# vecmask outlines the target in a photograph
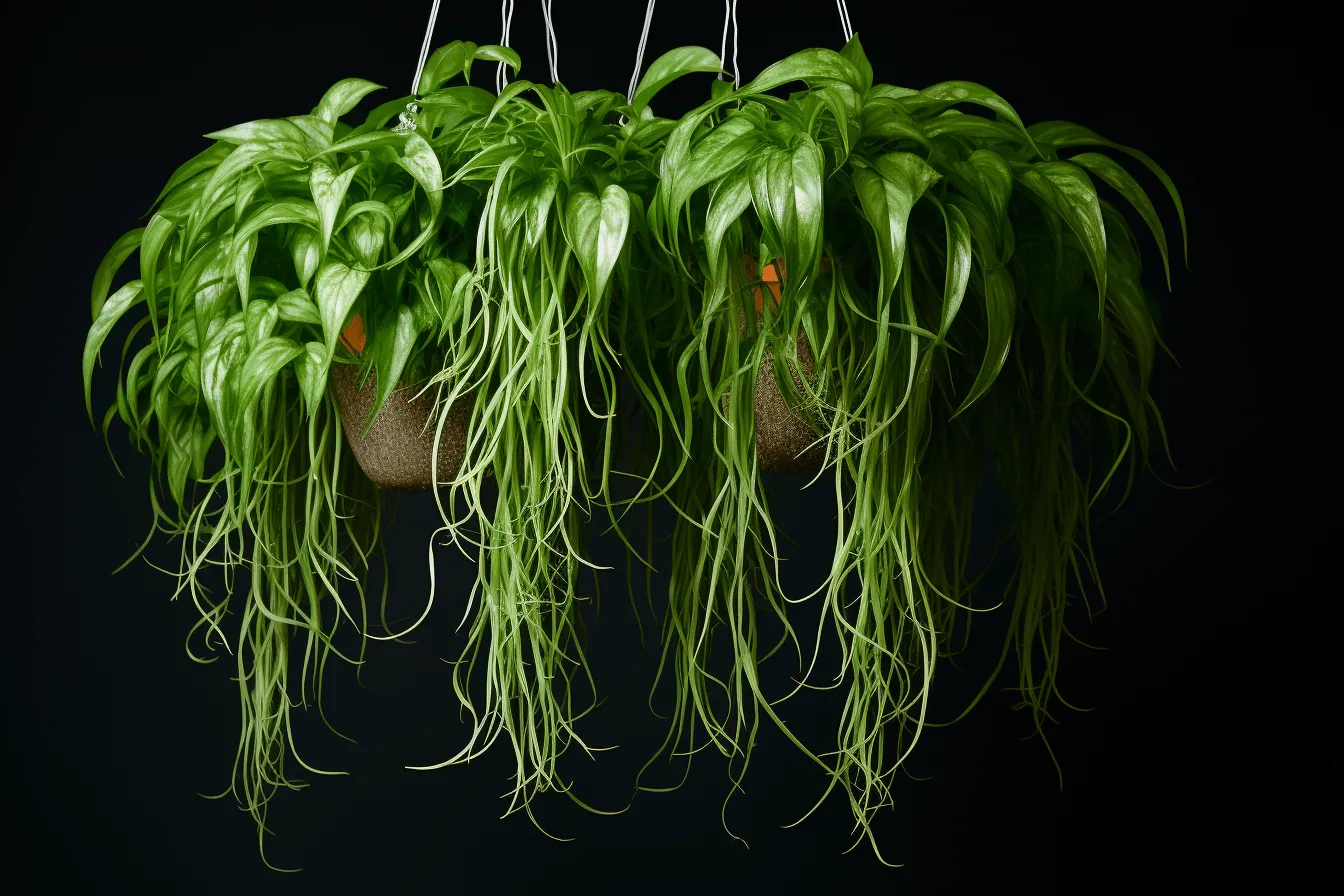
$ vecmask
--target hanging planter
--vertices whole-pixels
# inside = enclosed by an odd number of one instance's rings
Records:
[[[1000,478],[1016,498],[1013,622],[1004,652],[1017,652],[1021,691],[1038,732],[1054,698],[1064,604],[1096,571],[1087,535],[1087,466],[1101,459],[1103,489],[1126,458],[1144,463],[1157,420],[1146,391],[1156,343],[1153,307],[1139,284],[1138,243],[1121,213],[1098,194],[1093,178],[1118,194],[1150,228],[1165,266],[1167,242],[1151,202],[1126,169],[1094,146],[1132,155],[1166,186],[1184,225],[1179,199],[1165,174],[1148,158],[1072,124],[1053,122],[1027,128],[1004,99],[978,84],[948,81],[919,91],[876,83],[856,37],[840,53],[810,49],[774,64],[740,90],[724,90],[682,118],[666,143],[655,209],[659,243],[680,258],[701,298],[696,317],[672,355],[680,358],[679,400],[688,407],[689,454],[699,459],[692,476],[680,467],[663,483],[681,512],[673,541],[665,663],[680,691],[666,750],[687,750],[704,735],[744,770],[761,717],[767,718],[824,770],[854,809],[861,837],[871,838],[871,814],[890,801],[891,778],[921,734],[936,658],[948,654],[974,600],[965,549],[985,447],[997,446]],[[818,647],[802,643],[790,622],[790,595],[780,576],[778,539],[752,452],[799,403],[812,408],[831,464],[839,523],[830,576],[816,594],[846,660],[841,686],[845,702],[834,744],[815,748],[783,720],[787,696],[760,690],[759,613],[772,611],[795,650],[798,681],[807,682]],[[773,314],[758,316],[757,334],[745,338],[737,257],[779,258],[787,268]],[[772,381],[796,395],[771,410],[744,401],[751,390],[773,402]],[[731,632],[727,662],[715,662],[708,652],[719,625]],[[783,357],[802,377],[764,379],[760,370]],[[766,93],[800,80],[806,86],[782,101]],[[822,255],[846,261],[821,277]],[[773,296],[779,278],[761,277]]]
[[[359,384],[359,367],[355,364],[334,364],[331,371],[331,386],[340,412],[346,441],[365,475],[380,489],[399,491],[423,491],[437,483],[447,483],[459,474],[465,454],[468,413],[466,404],[455,405],[440,431],[436,425],[434,393],[425,391],[423,385],[401,382],[374,416],[378,396],[376,372],[371,371],[365,383]],[[357,356],[364,351],[366,340],[361,319],[357,314],[342,335],[342,342]],[[436,460],[435,430],[439,432]],[[361,422],[370,419],[371,423],[364,427]]]

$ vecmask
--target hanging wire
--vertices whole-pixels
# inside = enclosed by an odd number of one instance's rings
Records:
[[[441,0],[433,0],[430,16],[423,40],[412,84],[411,92],[413,99],[399,115],[398,123],[393,129],[395,133],[408,134],[416,129],[416,117],[420,109],[415,100],[420,99],[419,86],[427,58]]]
[[[558,42],[555,34],[551,12],[551,0],[541,0],[546,31],[548,61],[550,68],[551,79],[553,83],[559,83],[558,70]]]
[[[740,78],[737,61],[738,49],[738,32],[736,16],[737,0],[725,0],[725,18],[721,43],[720,62],[721,66],[726,68],[726,59],[727,41],[730,19],[732,24],[733,36],[733,84],[735,89],[740,86]],[[720,80],[724,77],[721,71],[716,77]]]
[[[510,41],[511,23],[514,7],[514,0],[502,0],[501,9],[501,32],[500,45],[508,48]],[[501,61],[497,64],[496,79],[496,93],[502,93],[508,82],[507,65]]]
[[[642,67],[642,59],[646,45],[656,0],[648,0],[642,32],[638,49],[636,62],[627,93],[627,99],[632,102]]]
[[[849,16],[845,0],[837,0],[837,6],[841,20],[842,28],[846,42],[850,41],[853,36],[853,28]]]

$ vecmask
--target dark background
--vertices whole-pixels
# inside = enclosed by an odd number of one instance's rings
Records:
[[[329,715],[358,745],[337,740],[308,712],[296,736],[310,763],[351,772],[274,800],[269,857],[304,872],[280,876],[261,865],[251,820],[230,802],[196,796],[225,789],[236,740],[237,692],[224,665],[196,666],[182,650],[194,609],[168,600],[169,580],[142,563],[110,576],[149,526],[144,462],[113,428],[121,479],[81,408],[78,361],[88,320],[88,283],[104,250],[139,218],[172,170],[206,144],[198,135],[249,119],[306,113],[339,77],[366,76],[401,94],[409,85],[429,3],[235,2],[202,6],[135,3],[29,9],[13,24],[10,86],[30,102],[24,126],[11,128],[9,185],[25,194],[22,216],[11,213],[9,302],[26,316],[11,332],[11,388],[37,393],[11,410],[5,446],[20,490],[15,515],[21,576],[8,634],[11,801],[23,851],[43,890],[74,884],[101,892],[427,892],[467,887],[498,892],[627,892],[838,889],[864,882],[903,892],[1103,892],[1140,885],[1163,892],[1282,879],[1309,856],[1305,844],[1283,842],[1284,763],[1313,766],[1317,788],[1334,787],[1334,760],[1284,747],[1304,716],[1288,703],[1314,686],[1303,664],[1306,637],[1329,627],[1319,611],[1331,601],[1305,578],[1322,535],[1279,498],[1323,485],[1312,472],[1321,439],[1295,434],[1292,462],[1267,460],[1263,432],[1270,352],[1294,342],[1299,365],[1322,348],[1292,296],[1251,286],[1269,252],[1260,215],[1279,177],[1257,165],[1268,84],[1241,72],[1247,57],[1263,72],[1277,38],[1251,29],[1242,4],[1222,4],[1215,20],[1180,22],[1167,5],[921,4],[849,3],[878,79],[915,87],[957,77],[991,85],[1028,121],[1069,118],[1152,154],[1177,182],[1189,211],[1191,272],[1178,266],[1165,304],[1166,338],[1182,364],[1161,369],[1156,385],[1179,468],[1167,478],[1205,488],[1179,492],[1150,481],[1094,531],[1111,606],[1086,632],[1105,652],[1066,648],[1063,688],[1091,713],[1062,711],[1050,739],[1064,767],[1064,787],[1011,695],[999,692],[954,728],[927,731],[903,781],[877,827],[892,870],[852,843],[847,805],[836,797],[799,828],[780,829],[810,805],[820,781],[788,745],[764,728],[744,796],[729,805],[729,822],[751,849],[727,837],[718,815],[728,784],[722,758],[702,752],[681,791],[637,796],[624,816],[591,817],[557,794],[539,801],[539,819],[571,843],[551,842],[519,814],[500,821],[510,764],[504,744],[473,765],[420,774],[401,767],[444,759],[462,742],[444,657],[456,656],[459,604],[444,594],[415,646],[373,648],[364,691],[343,666],[329,676]],[[629,604],[610,578],[589,651],[606,702],[585,728],[596,744],[623,744],[592,763],[572,749],[565,765],[589,803],[618,809],[663,729],[644,703],[658,651],[640,645]],[[555,2],[561,78],[573,89],[627,86],[642,20],[643,3]],[[790,51],[843,43],[833,4],[742,1],[742,81]],[[782,524],[803,543],[792,554],[800,580],[816,577],[829,552],[829,498],[775,478]],[[723,7],[711,0],[659,4],[645,61],[683,43],[718,47]],[[390,538],[403,609],[421,596],[431,507],[411,499]],[[434,42],[499,40],[497,6],[445,3]],[[523,0],[513,22],[525,76],[546,80],[541,12]],[[941,664],[935,717],[947,717],[978,681]],[[707,75],[670,88],[658,107],[675,115],[705,95]],[[967,664],[974,674],[992,663],[999,632],[987,623]],[[813,701],[787,716],[829,735],[826,702]],[[440,581],[465,581],[471,567],[444,559]],[[112,400],[112,376],[95,377],[95,406]],[[1172,235],[1176,220],[1157,185],[1147,181]],[[621,562],[605,540],[594,547],[598,559]]]

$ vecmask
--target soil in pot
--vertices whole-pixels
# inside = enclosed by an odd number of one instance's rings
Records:
[[[360,467],[378,488],[399,491],[417,491],[431,489],[435,422],[430,420],[434,404],[433,389],[420,395],[421,385],[403,383],[388,398],[366,433],[361,432],[376,399],[376,374],[371,372],[361,389],[358,383],[358,366],[350,364],[334,364],[331,371],[330,383],[340,409],[344,434]],[[438,445],[437,481],[444,484],[458,474],[464,458],[469,410],[464,402],[456,406],[445,423]],[[348,348],[357,353],[363,350],[365,342],[362,320],[356,315],[342,337]]]

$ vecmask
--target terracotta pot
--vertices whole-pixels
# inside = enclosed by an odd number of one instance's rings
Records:
[[[344,434],[360,467],[378,488],[399,491],[427,490],[432,486],[433,442],[435,423],[431,422],[434,400],[432,391],[416,398],[421,386],[403,383],[388,398],[366,433],[361,432],[376,399],[376,374],[371,373],[362,389],[357,386],[358,367],[348,364],[334,364],[331,369],[330,384],[341,412]],[[468,407],[461,403],[450,414],[439,440],[437,478],[440,484],[458,475],[465,453]],[[365,335],[361,318],[357,314],[342,336],[342,342],[355,354],[362,352],[365,346]]]
[[[767,353],[759,367],[754,399],[754,413],[757,460],[760,469],[771,472],[815,472],[820,470],[825,454],[824,444],[811,445],[818,438],[810,425],[785,399],[776,383],[773,358]],[[745,258],[749,279],[763,281],[777,307],[781,299],[780,276],[785,273],[782,259],[768,265],[758,274],[757,260],[748,254]],[[800,330],[795,338],[800,369],[791,371],[795,385],[800,391],[804,383],[799,373],[810,382],[814,382],[814,355],[805,334]],[[758,327],[764,324],[764,289],[756,286],[753,290]],[[744,328],[744,321],[739,320],[739,334]],[[829,260],[823,260],[824,267],[829,267]]]

